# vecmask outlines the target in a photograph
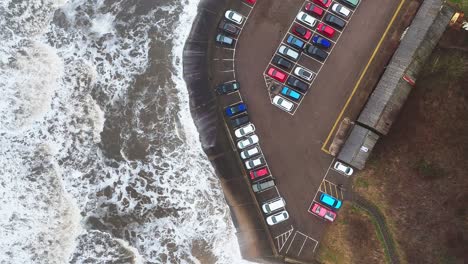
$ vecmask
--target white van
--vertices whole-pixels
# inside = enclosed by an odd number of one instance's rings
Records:
[[[285,204],[285,202],[283,198],[282,197],[278,197],[266,202],[262,205],[262,209],[265,214],[269,214],[280,209],[284,208]]]

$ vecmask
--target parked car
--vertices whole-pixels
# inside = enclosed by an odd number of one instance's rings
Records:
[[[284,86],[281,91],[281,94],[296,101],[299,101],[302,96],[301,94],[290,88],[286,86]]]
[[[289,217],[289,215],[287,211],[284,210],[280,212],[269,216],[266,219],[266,221],[270,226],[275,225],[282,222],[287,220]]]
[[[326,8],[327,8],[331,5],[332,1],[333,0],[314,0],[314,3],[318,4],[323,7]]]
[[[311,71],[299,66],[296,66],[295,71],[294,69],[294,74],[299,77],[305,80],[310,82],[315,76],[316,75],[313,71],[312,73]]]
[[[255,131],[255,126],[251,123],[248,124],[242,127],[235,130],[235,133],[234,133],[237,138],[240,138],[252,133]]]
[[[242,115],[242,116],[232,119],[231,120],[231,125],[233,128],[241,126],[249,122],[249,118],[248,115]]]
[[[284,82],[286,80],[287,76],[288,75],[284,72],[280,70],[273,67],[270,67],[267,72],[268,75],[273,78],[281,82]]]
[[[342,201],[332,196],[325,193],[322,193],[320,196],[320,202],[325,205],[335,209],[339,209],[341,207],[342,203]]]
[[[257,135],[253,134],[244,139],[237,142],[237,147],[240,149],[244,149],[248,147],[258,143],[259,141],[259,139]]]
[[[328,26],[327,25],[323,23],[319,23],[317,26],[317,31],[322,34],[331,38],[333,38],[335,31],[332,27]]]
[[[336,213],[332,211],[317,203],[313,203],[312,207],[308,211],[328,221],[333,222],[336,218]]]
[[[276,95],[273,99],[273,104],[279,107],[288,112],[292,111],[294,104],[288,100],[281,97],[282,96]]]
[[[300,11],[296,17],[298,21],[299,21],[313,28],[316,24],[317,23],[317,19],[309,15],[302,11]]]
[[[293,47],[298,49],[302,49],[305,43],[301,40],[300,39],[295,37],[291,35],[289,35],[287,39],[287,43],[291,45]]]
[[[226,94],[239,90],[240,86],[239,82],[227,82],[229,83],[224,83],[217,86],[216,88],[216,92],[220,95]]]
[[[253,191],[257,193],[271,188],[275,186],[274,180],[265,180],[253,184],[252,187]]]
[[[291,69],[292,65],[293,66],[292,62],[278,55],[275,55],[272,60],[272,63],[275,64],[275,65],[287,70]]]
[[[287,81],[287,84],[295,88],[296,88],[303,93],[306,93],[309,87],[309,85],[304,82],[293,76],[290,76]]]
[[[341,2],[353,8],[356,8],[360,1],[361,0],[341,0]]]
[[[267,167],[263,167],[265,168],[261,168],[254,171],[250,171],[250,177],[252,180],[263,177],[269,175],[269,171]]]
[[[337,161],[334,166],[334,169],[339,172],[345,175],[350,176],[353,174],[353,169],[351,167],[344,164],[338,161]]]
[[[315,15],[319,17],[323,16],[324,10],[316,5],[315,5],[311,3],[307,3],[304,9],[310,14]]]
[[[262,209],[265,214],[269,214],[285,207],[286,204],[283,198],[282,197],[278,197],[266,202],[262,205]]]
[[[240,14],[232,10],[227,10],[225,13],[225,18],[229,20],[230,21],[234,22],[234,23],[239,25],[243,23],[244,17]]]
[[[324,51],[312,45],[308,44],[305,48],[305,52],[312,57],[320,61],[324,61],[327,58],[328,54]]]
[[[318,35],[315,35],[312,39],[312,43],[316,46],[327,49],[330,48],[331,44],[332,43],[328,40]]]
[[[233,105],[232,105],[226,108],[225,111],[226,115],[230,117],[245,111],[247,110],[247,108],[246,104],[242,103],[238,103]]]
[[[284,56],[293,60],[293,61],[297,61],[299,57],[299,53],[296,51],[284,45],[281,45],[278,50],[278,53]]]
[[[340,18],[339,18],[336,16],[331,14],[327,14],[325,17],[325,21],[330,25],[338,29],[342,29],[345,27],[346,23],[345,21]]]
[[[245,160],[246,159],[248,159],[257,155],[260,154],[260,150],[258,146],[253,146],[253,147],[243,150],[240,154],[241,158]]]
[[[245,165],[247,169],[253,169],[253,168],[265,165],[265,160],[263,156],[259,156],[259,157],[254,158],[247,161],[245,161]]]
[[[219,25],[219,29],[224,31],[225,32],[230,34],[236,36],[240,33],[240,29],[235,26],[234,24],[227,22],[223,20],[222,19]]]
[[[292,31],[295,35],[300,37],[305,40],[309,40],[311,37],[312,36],[312,32],[304,27],[298,24],[297,23],[294,27],[293,25]]]
[[[333,12],[344,18],[348,18],[350,16],[351,12],[349,9],[340,4],[336,3],[332,5],[332,8],[331,8]]]
[[[256,0],[243,0],[246,2],[252,5],[254,5],[256,2]]]
[[[228,46],[232,46],[234,43],[234,39],[225,35],[221,34],[218,34],[216,37],[216,41],[221,44],[227,45]]]

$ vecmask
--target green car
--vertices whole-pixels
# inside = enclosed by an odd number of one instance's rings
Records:
[[[360,0],[342,0],[340,1],[347,5],[353,8],[357,7],[357,4],[358,6]]]

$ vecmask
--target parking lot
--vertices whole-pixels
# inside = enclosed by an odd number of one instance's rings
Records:
[[[294,25],[297,12],[308,2],[291,0],[285,1],[263,1],[259,0],[254,8],[240,1],[233,3],[231,8],[249,19],[238,27],[242,32],[235,40],[233,47],[217,45],[212,55],[215,72],[213,82],[218,83],[239,81],[241,90],[219,97],[220,104],[223,108],[240,102],[247,104],[247,111],[249,119],[256,127],[260,148],[270,174],[261,180],[275,179],[275,186],[255,194],[259,205],[276,197],[283,197],[286,202],[286,209],[290,216],[288,220],[269,227],[270,233],[279,254],[301,260],[312,260],[323,233],[330,223],[308,211],[310,207],[320,194],[326,193],[345,201],[350,179],[332,169],[335,159],[321,151],[321,147],[363,69],[396,10],[399,2],[386,0],[380,2],[370,1],[362,1],[348,19],[346,27],[332,38],[328,57],[322,62],[303,54],[296,63],[317,73],[307,93],[295,106],[291,116],[271,104],[271,98],[280,90],[271,88],[277,82],[265,75],[265,65],[270,65],[271,59]],[[231,134],[233,149],[237,149],[235,136],[232,134],[235,128],[227,125],[227,129]],[[226,125],[232,120],[226,117]]]

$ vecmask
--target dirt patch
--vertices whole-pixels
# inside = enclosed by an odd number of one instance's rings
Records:
[[[391,132],[378,143],[365,170],[354,179],[354,189],[363,196],[377,204],[385,216],[397,244],[398,249],[404,263],[463,263],[468,257],[468,221],[466,209],[468,198],[468,101],[468,53],[462,50],[437,48],[426,65]]]
[[[385,263],[385,255],[373,224],[369,216],[363,211],[355,207],[347,202],[340,211],[340,215],[328,230],[321,244],[317,255],[320,262],[324,264],[355,263]]]

